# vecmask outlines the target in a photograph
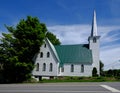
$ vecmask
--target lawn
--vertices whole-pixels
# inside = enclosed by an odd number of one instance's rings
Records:
[[[62,82],[120,82],[120,77],[57,77],[53,79],[42,79],[41,81],[37,81],[34,79],[30,79],[32,80],[25,81],[25,83],[55,83],[59,82],[57,83]]]

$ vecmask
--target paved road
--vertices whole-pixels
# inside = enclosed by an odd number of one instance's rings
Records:
[[[51,83],[35,84],[0,84],[0,93],[120,93],[120,82],[115,82],[113,83]]]

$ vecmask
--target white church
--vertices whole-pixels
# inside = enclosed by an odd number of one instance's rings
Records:
[[[36,78],[48,77],[53,78],[53,77],[66,76],[83,76],[87,77],[92,76],[92,71],[94,67],[97,69],[97,74],[100,75],[99,51],[99,40],[100,36],[97,33],[97,26],[96,17],[96,13],[94,10],[94,13],[92,25],[91,33],[89,37],[88,38],[88,44],[84,44],[66,45],[55,45],[55,46],[46,38],[44,43],[40,48],[40,49],[39,53],[37,53],[34,59],[35,67],[33,71],[32,70],[32,75]]]

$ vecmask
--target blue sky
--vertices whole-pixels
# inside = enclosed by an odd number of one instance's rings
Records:
[[[87,39],[90,34],[93,14],[93,11],[95,8],[97,16],[98,33],[101,37],[100,42],[101,43],[100,48],[100,58],[105,65],[105,69],[111,68],[120,68],[120,18],[120,0],[0,0],[0,37],[2,32],[7,32],[6,27],[5,29],[4,24],[8,25],[9,26],[16,26],[17,23],[22,19],[29,15],[35,17],[37,17],[41,20],[39,21],[45,23],[49,31],[53,32],[60,40],[63,44],[71,44],[88,43]]]

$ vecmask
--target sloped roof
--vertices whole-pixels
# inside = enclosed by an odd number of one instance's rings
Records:
[[[92,52],[89,48],[89,45],[87,44],[80,44],[76,45],[62,45],[54,46],[57,52],[58,56],[59,57],[61,66],[65,63],[72,64],[79,64],[77,63],[82,64],[91,64],[92,62]]]
[[[50,42],[48,38],[46,38],[46,40],[48,43],[53,52],[55,56],[58,61],[59,63],[60,61],[58,55],[55,48],[51,42]]]

